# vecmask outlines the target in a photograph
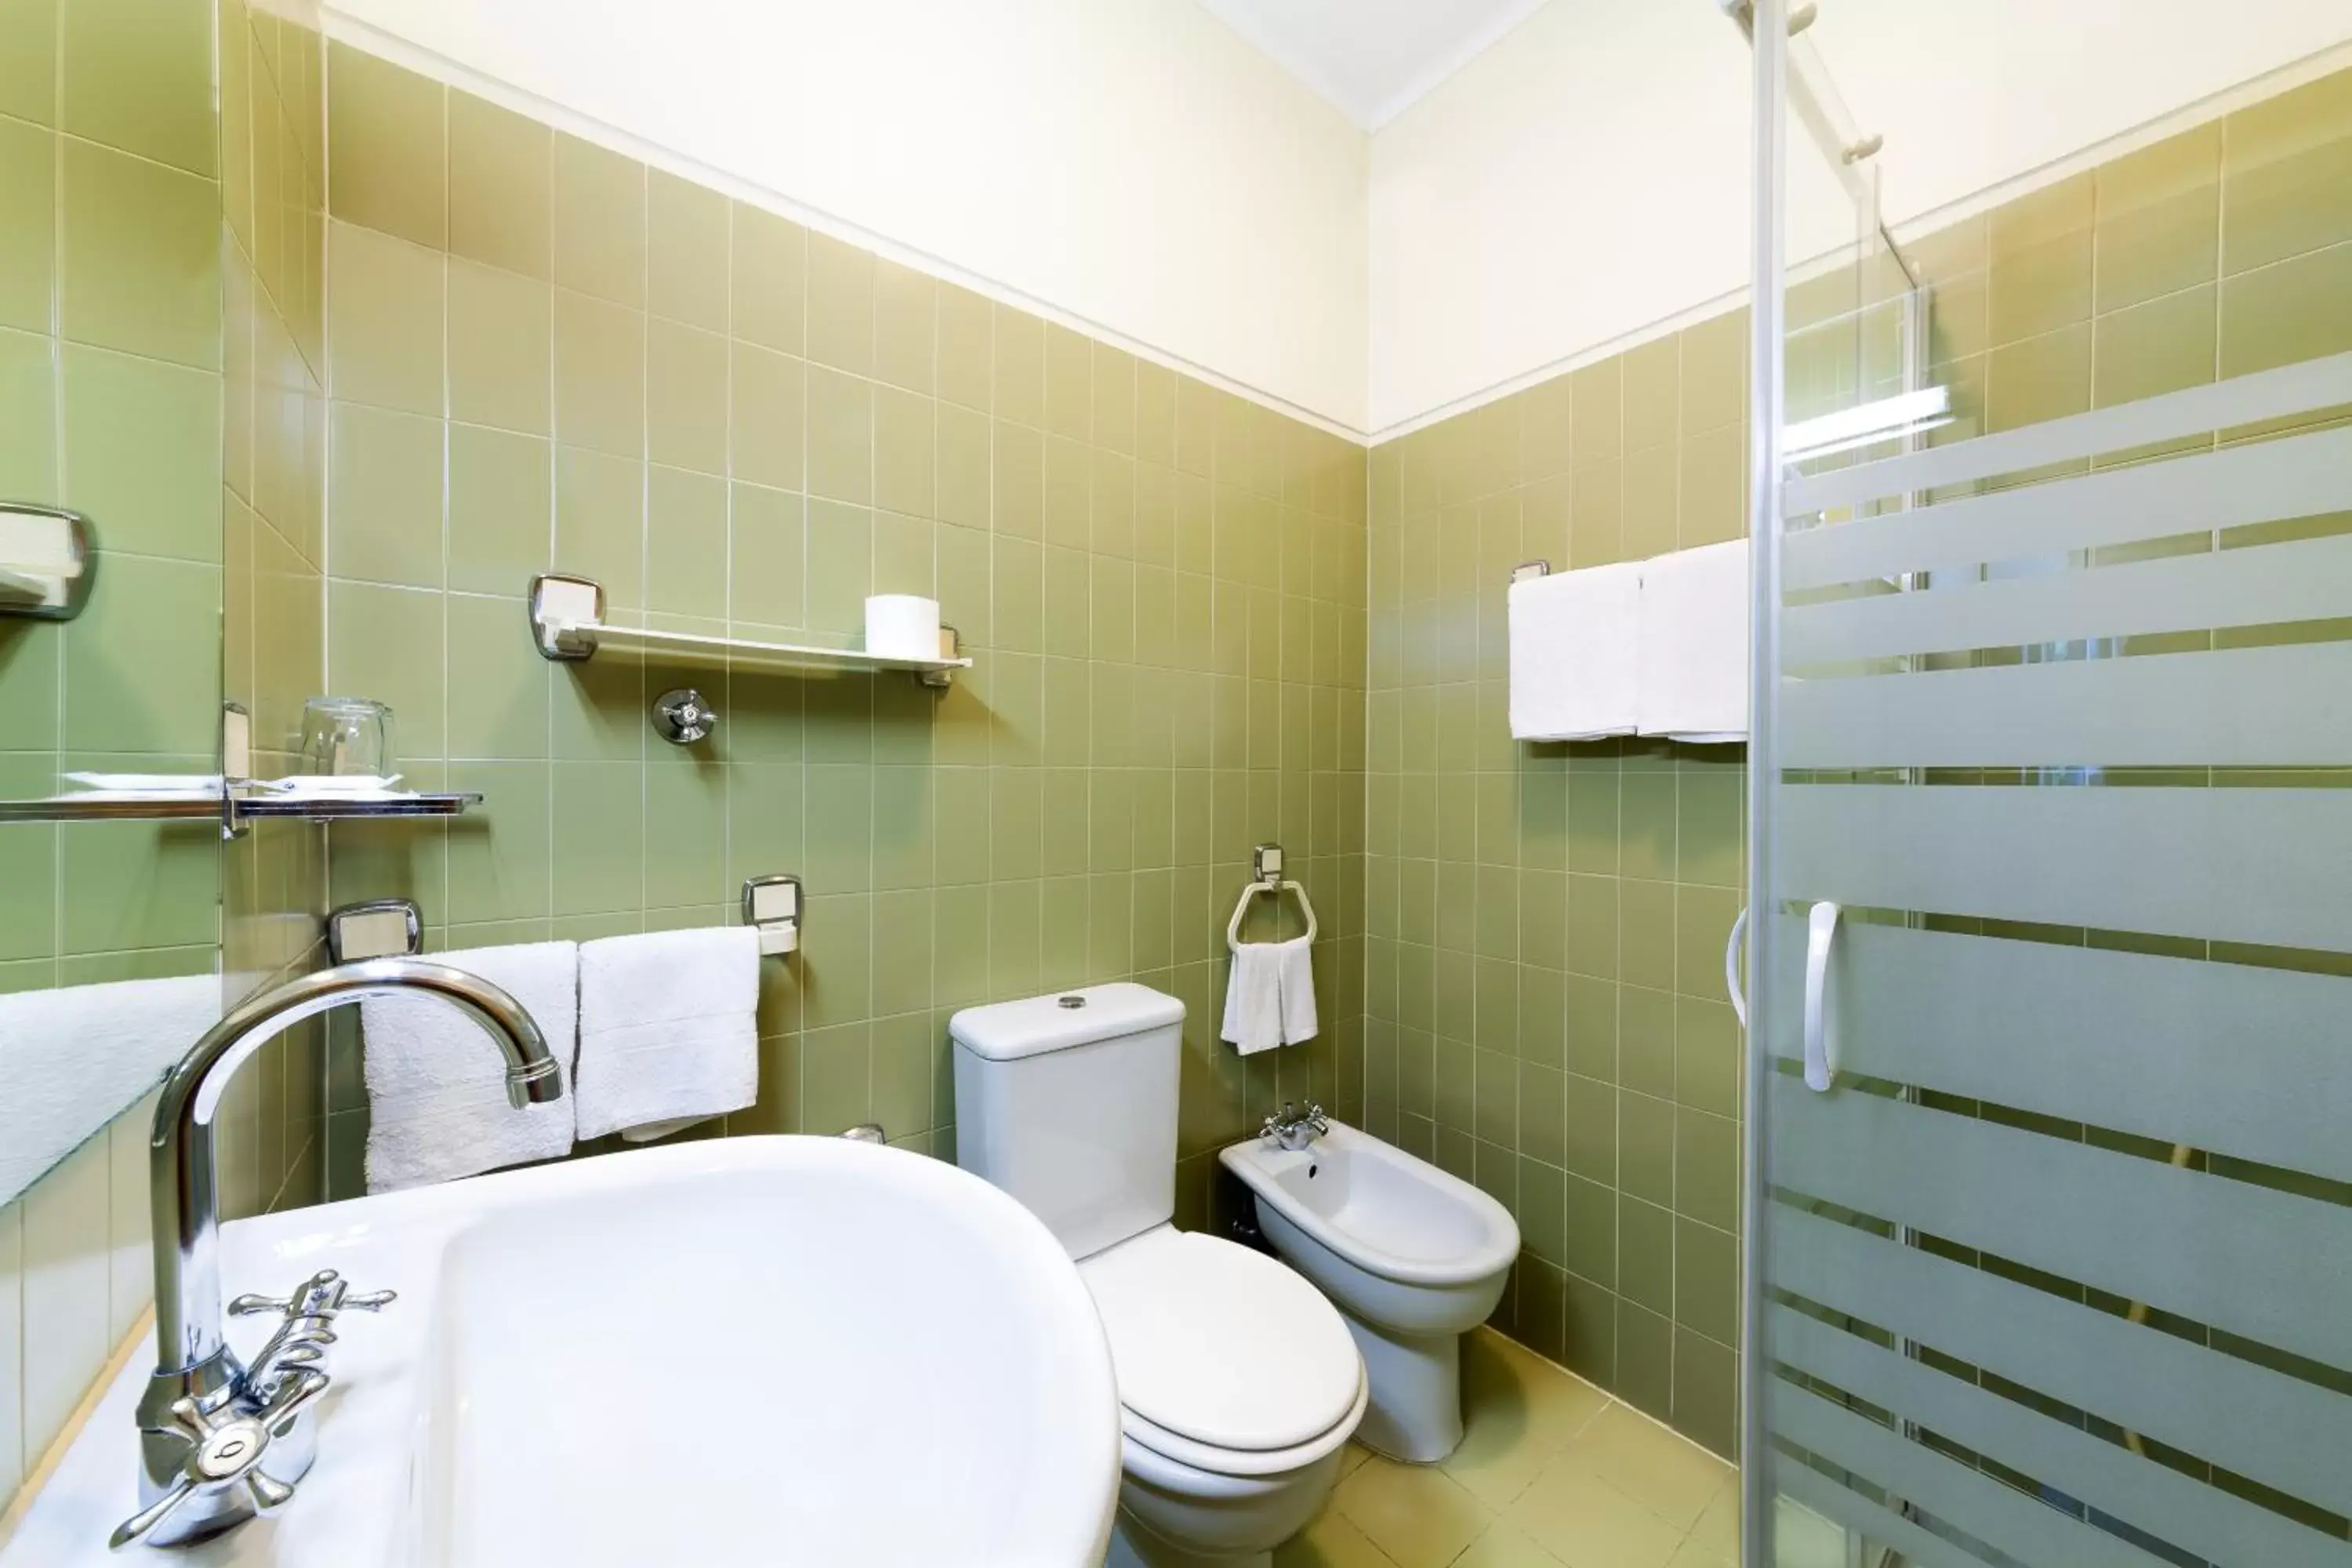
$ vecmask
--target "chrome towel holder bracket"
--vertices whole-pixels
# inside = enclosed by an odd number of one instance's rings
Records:
[[[1240,929],[1252,900],[1262,893],[1278,898],[1285,891],[1295,893],[1307,921],[1306,940],[1311,944],[1319,931],[1313,907],[1302,884],[1284,877],[1284,851],[1279,844],[1265,843],[1255,847],[1253,858],[1254,880],[1244,888],[1228,925],[1227,937],[1229,950],[1237,951],[1241,947]]]

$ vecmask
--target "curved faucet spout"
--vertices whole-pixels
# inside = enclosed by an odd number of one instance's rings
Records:
[[[505,1058],[508,1097],[515,1108],[559,1100],[562,1092],[561,1068],[533,1018],[509,993],[461,970],[413,958],[393,957],[348,963],[305,975],[248,999],[232,1010],[194,1045],[164,1080],[150,1141],[158,1376],[192,1373],[190,1393],[209,1393],[235,1376],[234,1365],[205,1368],[225,1352],[217,1269],[217,1195],[213,1126],[226,1084],[259,1046],[301,1020],[372,995],[413,994],[444,1000],[480,1024]]]

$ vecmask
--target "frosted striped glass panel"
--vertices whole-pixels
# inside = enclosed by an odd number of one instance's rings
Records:
[[[1785,564],[1766,965],[1763,1282],[1756,1325],[1775,1487],[1920,1563],[2352,1565],[2352,428],[2311,427],[2219,447],[2215,433],[2327,415],[2352,400],[2352,356],[2342,356],[1790,482]],[[1838,1079],[1818,1094],[1801,1077],[1809,905],[1844,907],[1819,994]],[[2121,467],[2092,460],[2178,440],[2185,449]],[[2037,469],[2057,476],[1958,494]]]
[[[2000,1479],[1915,1444],[1887,1441],[1888,1428],[1832,1401],[1778,1382],[1771,1391],[1770,1417],[1774,1429],[1801,1448],[1889,1486],[1937,1519],[1960,1522],[1968,1534],[2016,1560],[2057,1568],[2150,1568],[2151,1559],[2136,1548],[2015,1489]]]
[[[2347,981],[2328,975],[2072,945],[1853,923],[1843,931],[1832,1006],[1843,1071],[2315,1174],[2352,1186],[2352,1135],[2339,1113],[2352,1100],[2352,1040],[2346,1037]],[[1773,944],[1780,982],[1771,992],[1786,1038],[1801,1004],[1805,947],[1801,917],[1782,916],[1783,938]],[[2275,1084],[2303,1084],[2306,1092],[2281,1100]]]
[[[1982,1559],[1935,1535],[1908,1518],[1896,1515],[1856,1494],[1852,1489],[1800,1465],[1781,1467],[1775,1482],[1781,1492],[1821,1515],[1836,1518],[1864,1529],[1871,1539],[1900,1548],[1908,1561],[1924,1568],[1982,1568]]]
[[[2084,477],[1998,492],[1793,533],[1786,542],[1784,586],[1790,591],[2093,549],[2321,514],[2352,506],[2352,430],[2331,430],[2188,458],[2094,472]]]
[[[1951,1442],[1979,1454],[1997,1455],[2066,1496],[2097,1505],[2105,1499],[2128,1506],[2135,1522],[2211,1561],[2260,1563],[2276,1568],[2341,1568],[2346,1549],[2294,1521],[2151,1460],[2131,1447],[1988,1388],[1978,1379],[1944,1364],[1902,1354],[1893,1347],[1783,1305],[1770,1309],[1770,1327],[1778,1352],[1786,1365],[1884,1410],[1897,1411]]]
[[[2209,433],[2309,414],[2352,403],[2352,353],[2341,353],[1970,440],[1792,479],[1784,487],[1784,515],[1792,518],[1906,492],[1927,491]]]
[[[1787,858],[1786,896],[1796,900],[2266,945],[2352,951],[2352,794],[2327,788],[1812,784],[1784,785],[1778,793]]]
[[[2352,615],[2352,534],[2103,567],[1935,586],[1937,591],[1876,595],[1790,609],[1783,619],[1783,657],[1788,668],[1840,664],[1910,655],[1998,648],[2328,619]]]
[[[2264,1477],[2270,1484],[2340,1513],[2352,1509],[2352,1476],[2340,1460],[2352,1438],[2352,1400],[2266,1365],[2212,1351],[2204,1341],[2132,1321],[2128,1309],[2043,1281],[2031,1284],[1951,1256],[1876,1236],[1836,1220],[1776,1208],[1769,1281],[1776,1294],[1811,1303],[1835,1302],[1858,1323],[1979,1371],[1979,1381],[2035,1392],[2057,1421],[2079,1411],[2151,1443],[2194,1454],[2231,1474]]]
[[[2095,757],[2105,767],[2262,765],[2267,767],[2327,766],[2352,753],[2352,641],[1928,671],[1899,676],[1788,681],[1781,696],[1780,739],[1782,765],[1807,770],[2072,766]]]
[[[2352,1368],[2351,1208],[2094,1145],[2060,1132],[2035,1131],[1853,1090],[1776,1096],[1772,1121],[1778,1187],[1888,1218],[2128,1300],[2162,1303],[2174,1313],[2336,1367]]]

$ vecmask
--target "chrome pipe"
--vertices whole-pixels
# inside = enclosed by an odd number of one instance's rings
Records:
[[[304,1019],[369,996],[413,994],[438,997],[475,1019],[507,1059],[508,1099],[516,1109],[561,1098],[561,1070],[536,1023],[517,1001],[499,987],[455,968],[404,957],[359,962],[313,973],[246,1000],[204,1036],[165,1079],[155,1115],[150,1150],[159,1373],[198,1366],[223,1347],[216,1253],[217,1200],[214,1124],[226,1086],[238,1067],[268,1040]]]
[[[306,1018],[373,996],[412,994],[445,1001],[480,1025],[505,1059],[508,1099],[517,1110],[562,1099],[562,1068],[530,1015],[501,988],[457,969],[409,957],[388,957],[347,963],[305,975],[246,1000],[201,1037],[163,1080],[150,1142],[157,1365],[139,1408],[142,1458],[142,1503],[150,1505],[184,1483],[190,1447],[186,1424],[250,1401],[245,1371],[226,1343],[217,1256],[218,1186],[215,1126],[226,1085],[260,1046]],[[208,1493],[154,1522],[146,1539],[158,1545],[203,1538],[254,1510],[226,1493]],[[288,1442],[271,1479],[289,1485],[309,1467],[307,1434]],[[184,1401],[195,1414],[182,1419],[173,1412]]]

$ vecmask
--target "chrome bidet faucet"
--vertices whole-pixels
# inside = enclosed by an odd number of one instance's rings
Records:
[[[561,1068],[531,1016],[506,992],[462,971],[413,958],[394,957],[348,963],[299,978],[240,1004],[201,1038],[164,1079],[150,1146],[158,1365],[138,1406],[142,1460],[141,1510],[115,1530],[110,1543],[190,1544],[284,1505],[316,1455],[310,1410],[331,1381],[323,1365],[335,1319],[342,1310],[376,1310],[393,1301],[392,1291],[356,1296],[334,1270],[321,1270],[283,1300],[243,1295],[226,1308],[234,1315],[278,1313],[282,1323],[248,1368],[226,1343],[218,1273],[215,1124],[228,1080],[262,1044],[305,1018],[374,995],[415,994],[446,1001],[480,1025],[505,1058],[508,1098],[515,1109],[558,1100],[562,1093]]]
[[[1281,1117],[1268,1116],[1261,1126],[1260,1136],[1274,1142],[1285,1152],[1304,1151],[1316,1137],[1328,1133],[1329,1125],[1326,1113],[1318,1103],[1311,1103],[1305,1114],[1294,1115],[1295,1101],[1285,1101]]]

